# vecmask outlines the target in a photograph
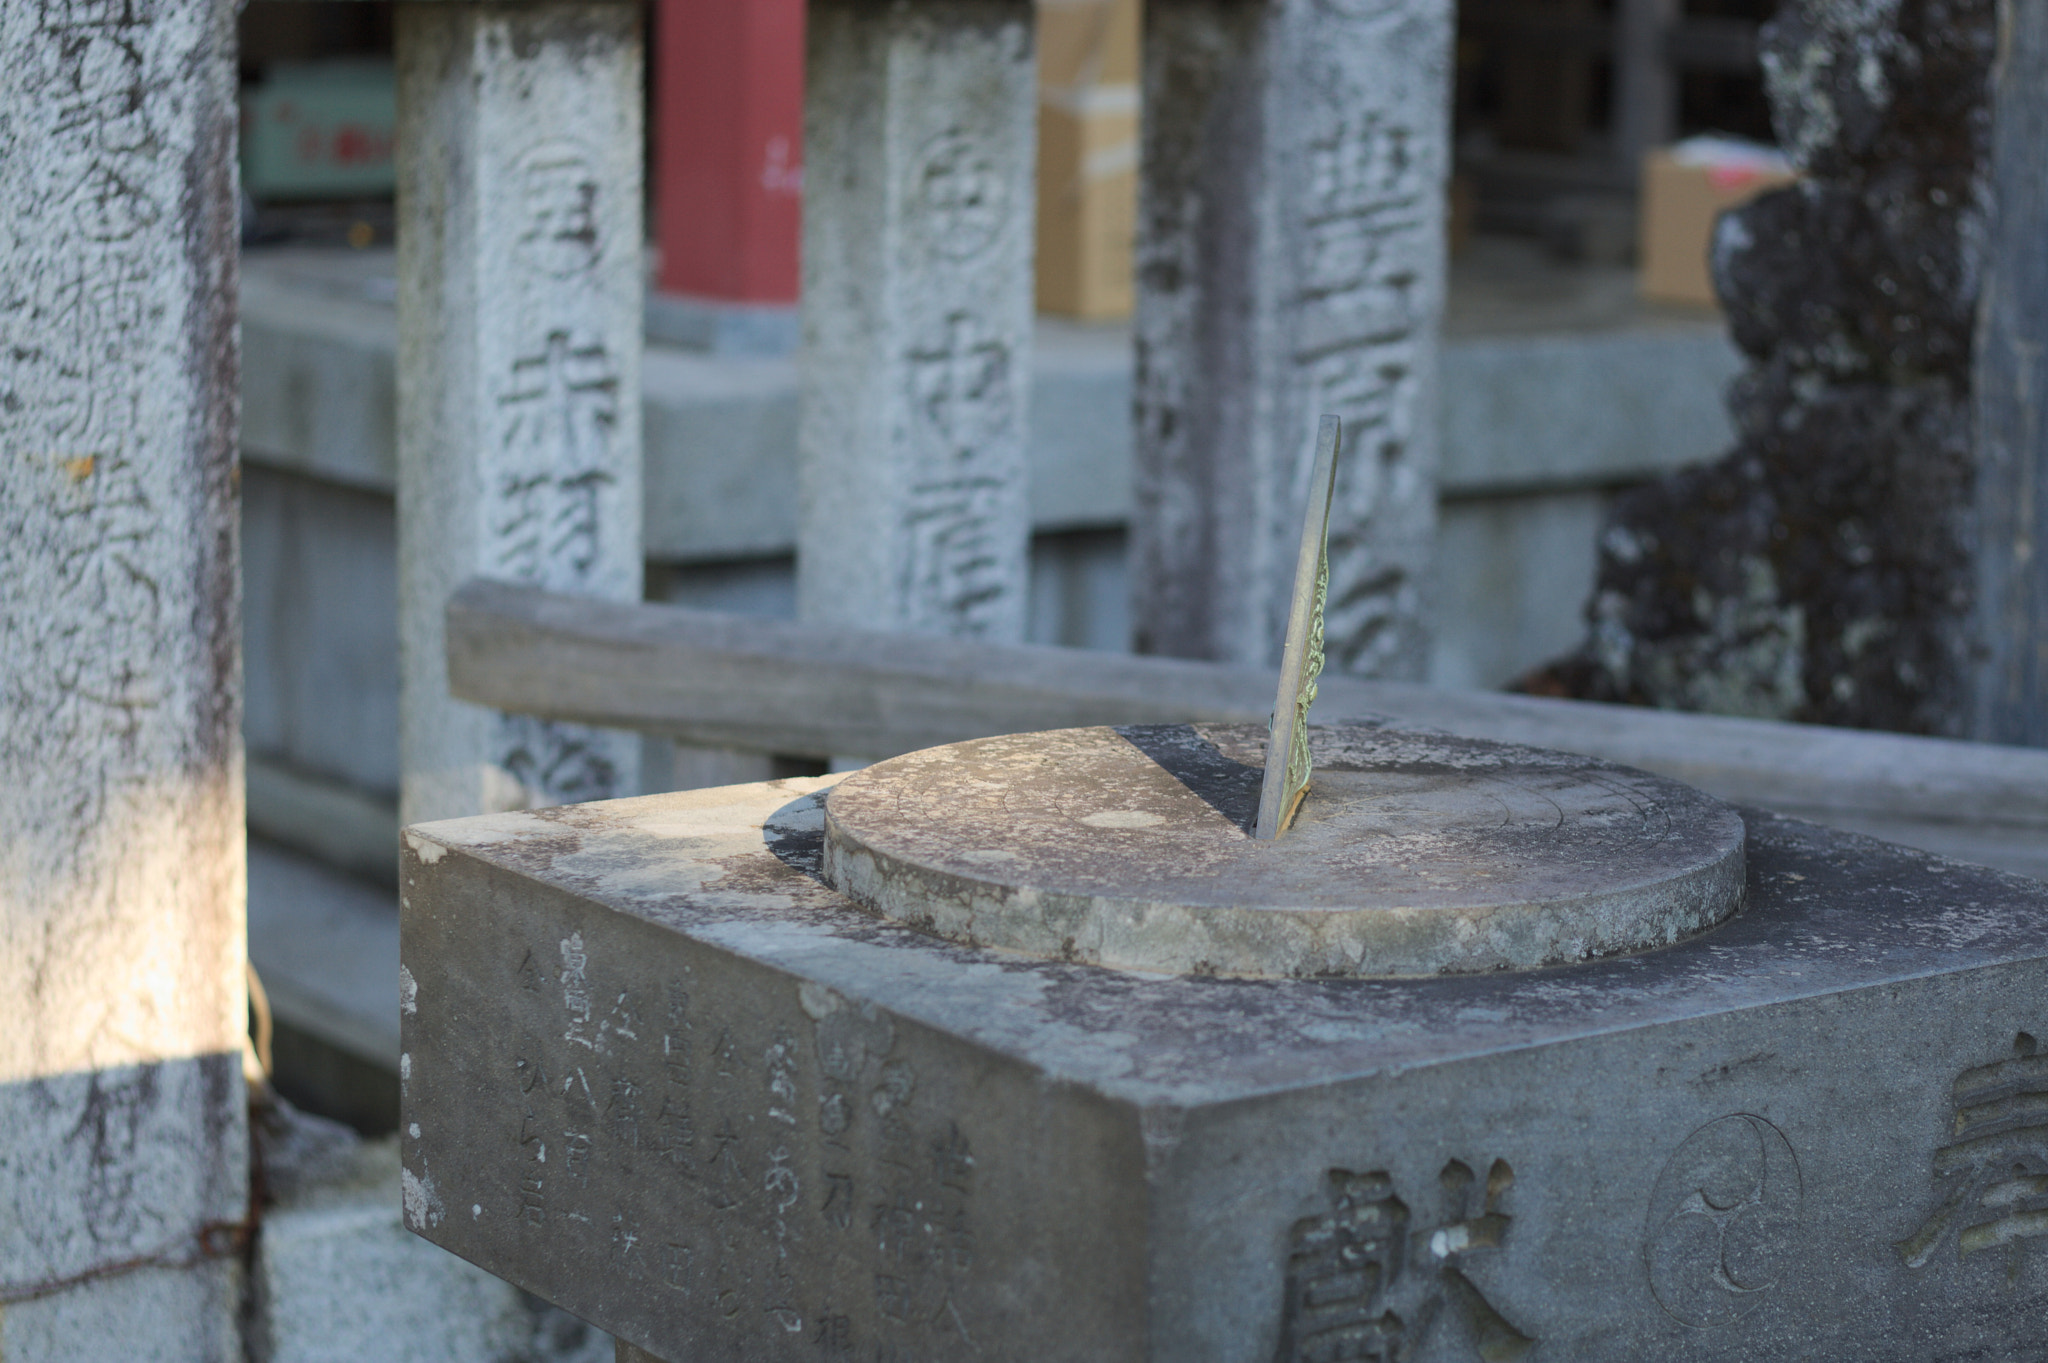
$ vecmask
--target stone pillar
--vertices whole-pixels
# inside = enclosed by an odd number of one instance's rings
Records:
[[[1448,162],[1451,7],[1448,0],[1156,0],[1148,7],[1143,164],[1137,256],[1136,500],[1133,527],[1134,641],[1138,651],[1268,666],[1278,662],[1320,414],[1343,417],[1346,444],[1331,522],[1328,645],[1331,667],[1372,676],[1419,678],[1427,665],[1430,557],[1435,517],[1434,351],[1444,286],[1444,193]]]
[[[2048,400],[2048,177],[2042,174],[2042,148],[2048,145],[2048,11],[2038,4],[2018,4],[2002,9],[2006,26],[1995,76],[1990,164],[1993,218],[1976,355],[1976,637],[1981,647],[1975,658],[1966,735],[1990,741],[2048,747],[2048,427],[2042,404]]]
[[[1036,81],[1031,0],[931,0],[927,3],[813,0],[809,19],[798,601],[806,621],[1018,640],[1024,630],[1029,528],[1024,431],[1031,359]]]
[[[243,807],[235,473],[237,400],[234,11],[230,0],[25,0],[0,6],[0,204],[0,710],[0,1356],[10,1363],[130,1358],[199,1363],[239,1357],[236,1256],[247,1207]]]
[[[640,12],[635,4],[401,5],[397,31],[399,108],[399,345],[398,380],[403,819],[409,821],[631,794],[638,786],[638,737],[486,711],[448,696],[442,615],[450,591],[473,575],[509,579],[558,590],[633,601],[641,597],[642,112]]]

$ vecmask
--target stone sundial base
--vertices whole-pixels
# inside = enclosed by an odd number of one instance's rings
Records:
[[[878,917],[820,881],[826,781],[800,779],[414,826],[401,861],[404,1215],[417,1233],[614,1334],[626,1360],[849,1363],[1318,1363],[1365,1356],[1425,1363],[1719,1363],[2048,1359],[2048,1122],[2048,886],[1749,811],[1744,907],[1715,930],[1668,947],[1535,970],[1381,978],[1217,978],[1117,970],[964,945]]]
[[[1077,729],[979,740],[908,754],[854,774],[827,799],[824,870],[833,887],[877,913],[957,942],[1137,970],[1243,976],[1394,976],[1527,968],[1671,944],[1722,921],[1743,902],[1743,823],[1731,808],[1682,784],[1590,758],[1471,739],[1358,726],[1316,726],[1310,733],[1316,772],[1294,825],[1275,841],[1252,838],[1266,733],[1257,726],[1167,726]]]

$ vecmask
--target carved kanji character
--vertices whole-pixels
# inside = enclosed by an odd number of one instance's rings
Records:
[[[2017,1033],[2010,1058],[1964,1071],[1955,1081],[1952,1092],[1952,1140],[1935,1151],[1933,1161],[1938,1193],[1946,1194],[1920,1227],[1894,1246],[1908,1267],[1919,1270],[1929,1263],[1940,1246],[1953,1236],[1959,1259],[1982,1250],[2008,1247],[2008,1275],[2016,1280],[2026,1241],[2048,1237],[2048,1058],[2031,1034]]]

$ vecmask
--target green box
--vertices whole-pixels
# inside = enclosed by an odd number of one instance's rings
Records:
[[[395,186],[395,76],[389,60],[352,60],[279,65],[268,70],[262,83],[244,89],[241,101],[241,167],[244,187],[257,200],[372,197],[392,194]]]

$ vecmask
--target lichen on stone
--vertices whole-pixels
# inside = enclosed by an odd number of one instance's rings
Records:
[[[1972,348],[1985,236],[1991,79],[1998,24],[1992,0],[1790,0],[1762,32],[1762,59],[1776,132],[1802,177],[1723,216],[1713,239],[1711,266],[1734,340],[1749,362],[1728,395],[1739,443],[1725,456],[1623,495],[1602,534],[1587,640],[1577,652],[1521,680],[1521,689],[1678,708],[1927,733],[1957,733],[1969,650]]]

